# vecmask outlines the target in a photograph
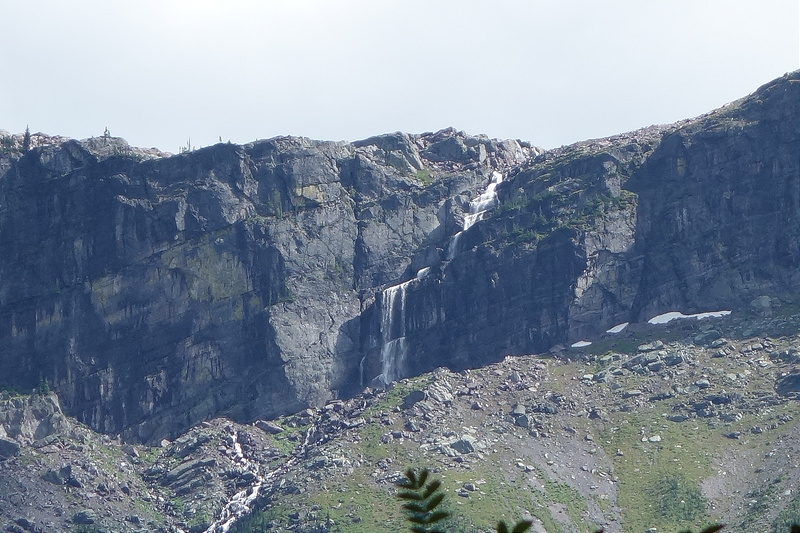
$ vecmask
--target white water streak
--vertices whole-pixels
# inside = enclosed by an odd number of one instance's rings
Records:
[[[458,243],[464,231],[460,231],[451,237],[448,247],[447,258],[448,261],[453,259],[457,252]]]
[[[498,205],[498,197],[496,191],[497,186],[503,181],[504,177],[500,172],[494,171],[492,174],[491,180],[486,189],[477,199],[473,200],[469,203],[468,212],[465,216],[463,221],[462,230],[451,237],[448,247],[447,260],[452,260],[455,256],[457,252],[458,241],[463,233],[478,222],[485,219],[489,211]]]
[[[398,285],[386,288],[383,292],[382,297],[381,335],[382,343],[380,358],[382,371],[381,378],[385,385],[403,377],[407,352],[406,333],[406,294],[410,280]]]
[[[206,531],[206,533],[227,533],[235,521],[252,510],[252,504],[256,500],[265,480],[260,474],[259,466],[248,460],[244,454],[237,437],[237,433],[235,431],[232,436],[235,457],[236,461],[240,464],[248,471],[255,475],[256,482],[251,486],[237,493],[232,497],[221,511],[220,518],[213,523]]]
[[[268,487],[281,476],[291,470],[307,455],[307,451],[311,438],[317,428],[313,425],[306,433],[302,444],[296,448],[291,457],[282,465],[276,469],[266,474],[262,477],[257,474],[258,466],[249,461],[244,455],[234,434],[234,448],[237,458],[249,467],[254,468],[257,481],[254,485],[235,494],[222,510],[220,517],[204,533],[227,533],[234,524],[236,520],[252,511],[252,507],[262,488]]]

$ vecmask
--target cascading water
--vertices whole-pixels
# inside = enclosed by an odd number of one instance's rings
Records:
[[[382,294],[382,300],[381,333],[382,345],[380,357],[382,372],[379,378],[385,385],[403,377],[407,350],[405,317],[406,309],[406,298],[407,288],[411,281],[407,281],[398,285],[386,288]]]
[[[458,242],[462,234],[477,222],[483,220],[487,212],[498,204],[498,197],[496,191],[497,186],[503,181],[503,175],[497,171],[493,171],[491,180],[486,189],[477,199],[473,200],[469,203],[469,213],[465,215],[462,230],[455,234],[451,239],[448,248],[447,259],[452,260],[455,256],[458,250]]]
[[[221,511],[219,519],[217,520],[207,528],[206,533],[227,533],[236,520],[247,514],[251,511],[265,480],[260,474],[260,469],[258,464],[251,462],[244,454],[241,446],[238,440],[238,434],[234,431],[231,436],[234,450],[234,459],[247,471],[252,473],[256,482],[252,485],[234,495],[228,502]]]
[[[407,287],[415,280],[410,280],[387,288],[382,292],[381,311],[381,324],[380,328],[382,345],[380,354],[381,374],[375,379],[385,385],[405,376],[408,347],[406,336],[406,301]],[[503,180],[503,176],[500,172],[494,171],[486,190],[477,198],[469,203],[469,212],[465,216],[462,230],[452,237],[448,246],[447,260],[452,260],[458,250],[458,242],[463,232],[485,217],[487,212],[498,204],[497,187]],[[359,363],[360,385],[365,386],[365,356]],[[416,279],[421,279],[429,275],[430,269],[424,268],[417,273]]]
[[[416,280],[420,280],[429,276],[431,271],[430,267],[424,267],[418,271],[414,279],[387,288],[382,292],[381,307],[381,320],[380,329],[382,346],[380,356],[381,372],[376,379],[381,385],[386,385],[405,376],[406,372],[405,365],[408,348],[406,337],[406,299],[408,286]],[[359,364],[360,386],[365,387],[365,368],[366,356],[363,356]]]
[[[276,486],[288,474],[296,471],[296,466],[308,457],[308,449],[312,442],[318,445],[329,441],[333,435],[322,432],[318,426],[320,419],[315,422],[306,432],[303,441],[292,453],[288,460],[277,468],[263,475],[259,475],[259,466],[248,459],[244,453],[235,432],[232,436],[236,460],[245,468],[254,474],[256,482],[249,487],[235,494],[221,510],[219,518],[205,530],[205,533],[228,533],[237,520],[250,513],[254,508],[257,499],[263,488],[267,492],[274,491]],[[184,531],[178,528],[179,533]]]

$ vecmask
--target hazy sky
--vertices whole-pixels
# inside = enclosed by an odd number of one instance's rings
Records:
[[[800,10],[797,0],[453,0],[222,0],[0,0],[3,42],[0,63],[0,129],[19,133],[26,129],[78,138],[102,135],[104,128],[134,144],[175,152],[190,139],[200,147],[222,139],[240,143],[287,134],[332,140],[352,140],[398,130],[416,133],[449,127],[500,138],[519,138],[547,148],[698,115],[751,92],[764,83],[800,67]]]

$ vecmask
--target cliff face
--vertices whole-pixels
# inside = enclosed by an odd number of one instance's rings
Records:
[[[66,140],[34,136],[34,149],[22,154],[20,138],[4,137],[0,162],[0,387],[33,388],[44,378],[56,390],[66,411],[99,431],[124,432],[127,438],[154,442],[211,416],[224,415],[240,420],[271,417],[353,393],[365,386],[441,366],[468,367],[598,334],[618,323],[642,320],[668,310],[695,311],[736,307],[761,294],[796,294],[798,280],[798,73],[794,73],[723,109],[691,121],[546,152],[515,141],[495,141],[450,130],[417,136],[395,133],[350,144],[280,138],[239,146],[222,144],[173,157],[131,148],[120,139]]]
[[[376,373],[388,366],[383,362],[390,353],[380,333],[390,321],[404,320],[402,345],[401,374],[413,374],[442,365],[461,369],[495,361],[498,355],[542,352],[556,344],[594,338],[620,323],[645,321],[661,313],[677,310],[687,313],[744,307],[761,293],[794,298],[800,286],[799,263],[800,147],[797,125],[800,80],[797,72],[762,87],[753,95],[701,117],[670,126],[653,128],[547,152],[513,169],[498,187],[500,205],[484,220],[457,237],[457,252],[433,270],[436,274],[404,285],[402,319],[394,297],[392,314],[382,310],[390,300],[379,295],[363,345]]]
[[[515,142],[499,143],[448,131],[421,137],[392,134],[352,145],[283,138],[243,146],[219,145],[180,156],[164,157],[133,149],[119,139],[103,138],[80,142],[36,137],[39,146],[22,155],[11,139],[0,163],[0,245],[5,252],[0,260],[0,363],[3,385],[30,389],[46,378],[57,391],[67,411],[94,428],[106,432],[125,431],[128,438],[152,440],[168,436],[212,415],[222,414],[238,419],[272,417],[358,389],[360,290],[400,279],[414,251],[445,237],[453,196],[476,189],[492,169],[509,167],[536,152]]]

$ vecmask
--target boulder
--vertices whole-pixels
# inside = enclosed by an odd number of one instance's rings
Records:
[[[514,420],[515,425],[520,427],[523,428],[527,429],[530,427],[530,423],[529,419],[527,415],[522,414],[515,417]]]
[[[16,455],[20,452],[20,445],[16,441],[0,437],[0,460],[4,460],[12,457]]]
[[[58,485],[66,484],[72,477],[72,469],[71,465],[66,465],[58,469],[49,469],[42,477],[43,480]]]
[[[426,399],[427,396],[425,392],[420,390],[416,390],[411,392],[405,396],[401,405],[401,409],[408,409],[412,407],[417,403]]]
[[[273,434],[273,435],[282,433],[284,430],[284,428],[274,422],[262,420],[257,420],[255,423],[256,427],[269,434]]]
[[[475,451],[475,447],[476,439],[469,435],[465,435],[458,440],[451,443],[450,446],[453,449],[462,454],[466,454],[471,453]]]
[[[97,515],[95,511],[90,509],[84,509],[74,514],[72,518],[73,523],[80,525],[87,525],[94,524],[97,520]]]
[[[796,373],[794,374],[790,374],[780,379],[776,384],[776,392],[781,395],[791,398],[800,400],[800,373]]]
[[[751,301],[749,305],[750,309],[756,314],[762,317],[772,317],[772,306],[773,308],[772,300],[769,296],[765,295],[761,295]]]

